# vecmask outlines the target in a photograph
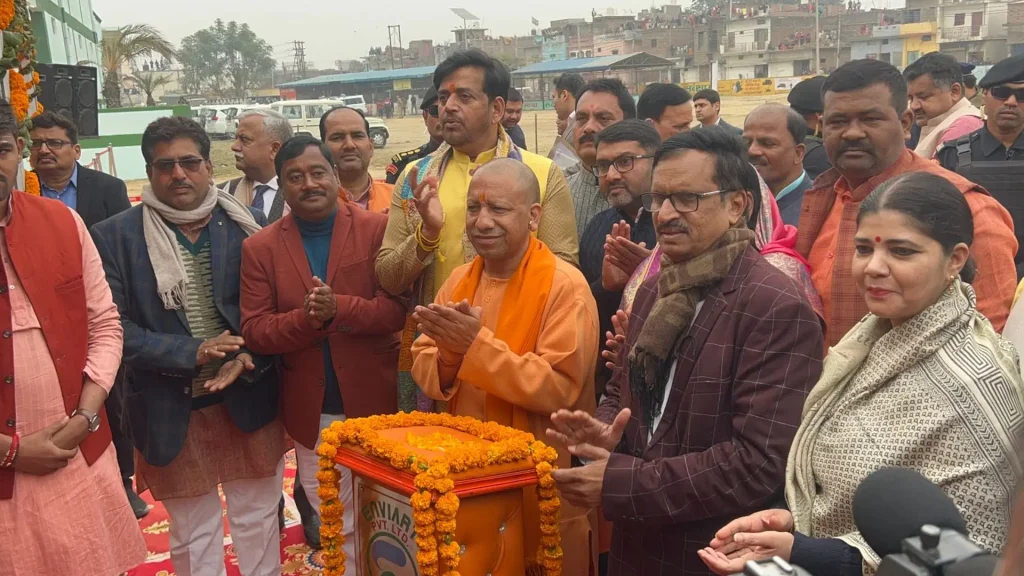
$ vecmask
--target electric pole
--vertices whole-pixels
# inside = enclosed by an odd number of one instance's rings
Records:
[[[389,47],[389,51],[391,64],[391,68],[395,70],[395,59],[394,54],[396,46],[398,48],[398,54],[399,68],[404,68],[403,47],[401,36],[401,25],[388,25]]]
[[[305,78],[306,72],[306,65],[303,41],[293,41],[293,75],[295,80],[300,80]]]
[[[815,20],[815,59],[816,61],[815,66],[816,74],[821,76],[822,70],[821,66],[820,47],[820,35],[819,24],[820,0],[814,0]]]

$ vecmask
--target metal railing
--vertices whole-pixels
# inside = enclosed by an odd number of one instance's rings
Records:
[[[961,25],[963,26],[944,27],[940,29],[939,37],[939,41],[958,41],[979,40],[989,35],[987,25],[976,26],[968,25]]]

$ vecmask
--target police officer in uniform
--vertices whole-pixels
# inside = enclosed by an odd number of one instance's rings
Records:
[[[809,136],[805,137],[804,144],[806,150],[803,161],[804,170],[812,181],[820,174],[828,170],[832,167],[820,137],[821,131],[821,120],[823,112],[823,101],[821,90],[825,80],[824,76],[817,76],[802,81],[795,85],[788,95],[788,100],[790,107],[804,117],[809,129]]]
[[[971,103],[979,109],[983,109],[984,104],[982,91],[979,89],[976,77],[973,73],[976,65],[968,63],[960,63],[960,67],[964,78],[965,91],[965,95]]]
[[[422,114],[430,139],[427,143],[417,148],[396,154],[392,157],[391,162],[386,169],[386,182],[394,185],[408,163],[414,162],[428,155],[437,149],[443,141],[437,93],[432,85],[424,95],[421,105]]]
[[[1021,192],[1021,184],[1024,180],[1024,54],[1004,59],[993,66],[978,84],[984,91],[986,126],[953,142],[947,142],[938,152],[936,156],[942,166],[958,173],[983,187],[1006,208],[1012,217],[1019,247],[1024,246],[1024,196]],[[1024,250],[1018,249],[1016,258],[1018,281],[1024,276]]]

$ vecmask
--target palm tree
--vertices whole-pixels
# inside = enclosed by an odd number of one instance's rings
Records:
[[[104,38],[103,43],[104,87],[103,92],[108,107],[121,107],[121,71],[124,66],[145,55],[155,53],[169,59],[175,58],[174,46],[155,28],[147,24],[133,24],[120,27],[117,31]]]
[[[146,106],[157,106],[152,94],[159,88],[169,84],[171,79],[167,74],[157,75],[150,71],[145,72],[139,72],[132,76],[139,87],[146,95]]]

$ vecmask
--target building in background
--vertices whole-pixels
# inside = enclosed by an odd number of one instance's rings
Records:
[[[970,0],[961,1],[953,0],[939,0],[937,12],[938,38],[941,52],[950,54],[959,61],[977,64],[993,64],[1008,56],[1007,37],[1008,3],[1004,1]]]
[[[102,46],[102,20],[93,10],[92,0],[26,0],[30,9],[32,30],[36,39],[37,61],[41,63],[90,66],[97,68],[97,98],[103,97],[100,92],[103,83]]]
[[[871,26],[864,35],[858,35],[850,40],[851,59],[877,59],[891,64],[902,70],[926,53],[939,51],[936,22],[917,22],[915,23]]]
[[[1016,55],[1024,53],[1024,1],[1017,1],[1008,3],[1007,24],[1007,39],[1009,47],[1008,49],[1011,55]]]

